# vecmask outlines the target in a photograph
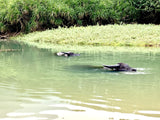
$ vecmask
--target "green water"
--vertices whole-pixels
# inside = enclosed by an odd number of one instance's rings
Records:
[[[116,52],[98,51],[91,50],[88,52],[84,52],[76,51],[82,55],[68,58],[55,56],[54,52],[61,51],[56,49],[51,51],[50,50],[40,49],[16,43],[7,42],[0,42],[1,49],[21,49],[20,51],[8,52],[0,52],[0,120],[67,120],[118,120],[125,119],[140,120],[138,119],[149,120],[155,119],[160,120],[160,76],[159,72],[160,66],[160,53],[153,54],[149,53]],[[132,68],[137,68],[137,72],[110,72],[97,67],[106,64],[114,64],[120,62],[128,63]]]

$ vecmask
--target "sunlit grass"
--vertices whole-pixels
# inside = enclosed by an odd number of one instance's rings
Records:
[[[160,27],[157,25],[112,25],[100,26],[95,26],[81,27],[61,28],[51,30],[47,30],[42,32],[35,32],[25,35],[18,36],[12,39],[28,42],[41,44],[43,43],[47,43],[55,45],[55,44],[66,45],[66,44],[73,45],[83,45],[102,46],[129,46],[140,47],[138,46],[144,47],[148,46],[153,47],[159,47],[160,45]]]

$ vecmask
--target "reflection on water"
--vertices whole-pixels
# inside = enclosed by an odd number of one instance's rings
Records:
[[[0,52],[0,104],[0,120],[42,120],[46,119],[48,120],[52,119],[59,120],[63,119],[68,120],[109,120],[132,119],[149,120],[160,119],[160,76],[159,71],[160,65],[159,61],[160,57],[159,54],[155,55],[128,53],[99,52],[97,51],[83,52],[80,56],[67,58],[65,57],[57,57],[54,53],[58,51],[51,52],[48,50],[33,48],[26,45],[15,44],[9,43],[1,43],[1,48],[14,49],[23,49],[22,51],[6,52]],[[137,72],[111,72],[107,71],[102,68],[102,64],[114,64],[120,62],[127,63],[138,70]]]

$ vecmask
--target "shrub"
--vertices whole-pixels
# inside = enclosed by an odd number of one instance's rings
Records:
[[[26,33],[38,30],[42,30],[47,29],[56,28],[59,26],[63,27],[78,26],[94,25],[98,24],[101,25],[119,23],[130,23],[134,22],[143,23],[160,23],[160,0],[0,0],[0,33],[11,32],[24,32]]]

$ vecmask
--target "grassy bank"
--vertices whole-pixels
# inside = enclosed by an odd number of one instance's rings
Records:
[[[47,30],[42,32],[34,32],[29,34],[17,36],[18,37],[11,38],[13,39],[26,42],[32,44],[36,43],[41,44],[50,44],[57,45],[55,44],[64,45],[83,45],[102,46],[125,46],[144,47],[160,47],[160,27],[156,25],[140,25],[134,24],[136,25],[117,25],[95,26],[81,27],[61,28],[51,30]]]

